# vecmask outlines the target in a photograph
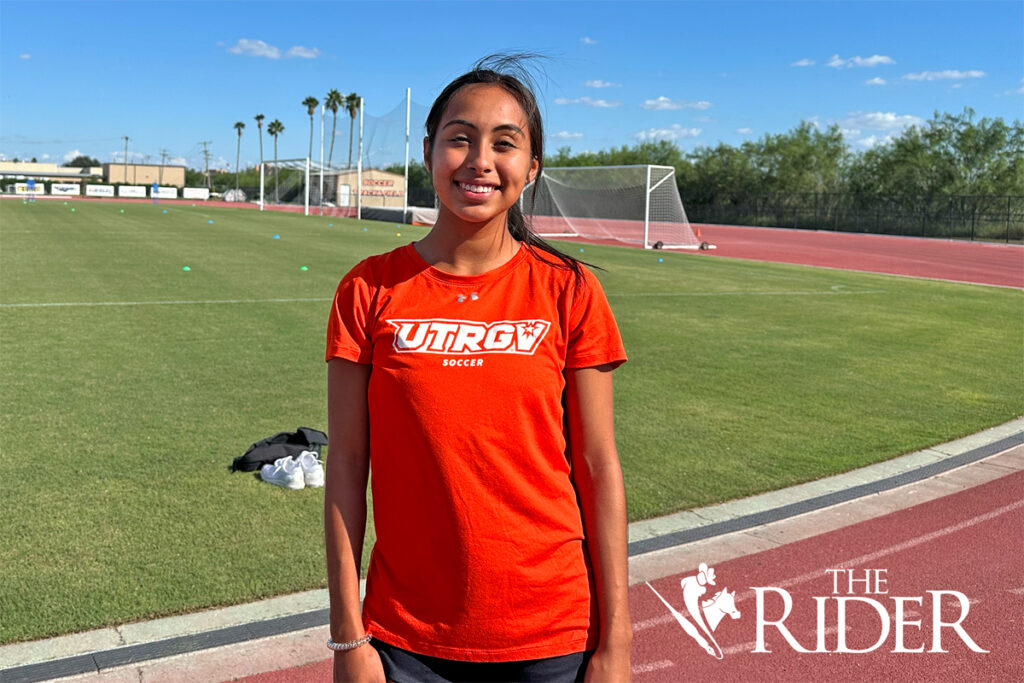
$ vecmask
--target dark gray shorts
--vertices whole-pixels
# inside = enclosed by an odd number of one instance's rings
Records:
[[[537,683],[574,683],[583,680],[591,652],[582,652],[550,658],[504,662],[471,662],[430,657],[392,646],[374,638],[371,643],[380,655],[386,679],[395,683],[506,683],[510,682]]]

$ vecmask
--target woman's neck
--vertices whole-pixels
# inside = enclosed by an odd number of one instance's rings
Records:
[[[441,271],[456,275],[479,275],[499,267],[510,260],[518,251],[520,244],[508,232],[504,214],[484,224],[465,223],[450,213],[442,206],[436,224],[426,236],[414,244],[414,248],[427,263]]]

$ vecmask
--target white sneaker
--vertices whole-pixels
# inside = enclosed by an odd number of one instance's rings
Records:
[[[304,489],[304,479],[303,472],[296,460],[291,457],[278,458],[273,464],[263,465],[260,471],[261,477],[265,482],[291,489]]]
[[[316,452],[312,451],[303,451],[296,460],[301,470],[305,486],[310,487],[320,487],[324,486],[325,480],[324,470]]]

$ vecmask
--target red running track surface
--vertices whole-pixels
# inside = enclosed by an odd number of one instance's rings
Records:
[[[1024,590],[1024,471],[872,520],[714,566],[716,584],[708,593],[722,589],[735,592],[737,620],[726,616],[712,633],[724,656],[719,660],[704,652],[682,628],[645,583],[629,588],[634,634],[632,657],[633,683],[825,681],[834,682],[1003,681],[1024,680],[1024,650],[1020,645]],[[764,628],[763,652],[756,653],[758,609],[754,586],[782,588],[790,595],[793,608],[783,624],[800,646],[815,650],[818,630],[816,597],[825,599],[824,652],[798,653],[773,626]],[[889,624],[889,634],[874,652],[836,653],[839,627],[836,597],[850,597],[846,577],[840,578],[838,594],[828,569],[857,569],[856,579],[863,579],[865,569],[885,571],[884,593],[865,594],[864,582],[855,583],[855,597],[872,599],[881,606],[884,617],[865,601],[847,603],[846,642],[848,649],[869,649],[880,639],[883,617]],[[247,683],[299,683],[330,680],[331,659],[243,678]],[[681,573],[651,582],[653,587],[680,613],[686,614],[679,580],[695,574],[700,558],[694,556],[691,567],[680,567]],[[957,591],[969,601],[966,611],[952,592],[939,597],[939,620],[948,624],[963,618],[959,628],[983,653],[974,651],[954,628],[941,628],[941,652],[933,650],[933,595],[928,591]],[[896,597],[913,598],[904,602],[903,648],[924,652],[896,653],[895,602]],[[768,621],[782,618],[782,594],[766,590],[762,615]]]
[[[647,585],[641,584],[630,588],[631,613],[634,620],[633,683],[692,681],[993,681],[1024,680],[1024,651],[1021,647],[1021,618],[1024,608],[1024,471],[910,508],[778,548],[715,565],[716,585],[708,594],[724,588],[735,592],[739,619],[724,618],[713,635],[725,654],[721,661],[705,653],[679,625]],[[891,630],[879,649],[866,653],[836,653],[839,625],[832,576],[826,569],[853,568],[861,580],[865,569],[885,570],[887,594],[863,595],[864,583],[855,583],[855,594],[878,601]],[[784,624],[802,648],[815,650],[818,628],[815,597],[827,597],[824,626],[826,652],[801,653],[792,648],[774,626],[764,628],[764,648],[770,652],[754,653],[757,640],[757,599],[751,587],[783,587],[792,597],[792,610]],[[984,653],[975,652],[952,628],[941,629],[941,653],[933,650],[933,590],[959,591],[970,601],[961,629]],[[847,648],[869,649],[881,636],[883,617],[867,602],[848,603]],[[677,575],[651,583],[683,615],[680,578],[696,573],[696,565]],[[904,648],[926,650],[919,653],[895,653],[895,595],[923,600],[905,603]],[[956,596],[949,594],[940,599],[940,619],[955,623],[964,611]],[[784,598],[779,593],[764,591],[764,620],[782,618]],[[839,595],[846,598],[849,583],[841,578]]]
[[[716,249],[707,253],[718,256],[836,268],[1020,288],[1024,288],[1024,246],[1017,245],[852,233],[694,224],[701,240],[716,245]]]

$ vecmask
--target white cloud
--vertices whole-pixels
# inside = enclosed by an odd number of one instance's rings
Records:
[[[48,154],[45,153],[41,155],[40,159],[46,161],[44,160],[48,160],[52,157]]]
[[[302,58],[313,59],[318,57],[322,53],[316,48],[307,48],[303,46],[293,46],[287,51],[286,56],[290,58]]]
[[[866,85],[885,85],[888,83],[884,78],[876,77],[866,81],[865,82]]]
[[[834,54],[827,63],[827,66],[835,68],[868,67],[872,67],[884,64],[889,65],[897,63],[890,57],[876,54],[866,58],[858,56],[847,58],[840,58],[838,54]]]
[[[913,115],[900,115],[890,112],[851,112],[846,119],[840,122],[840,127],[847,129],[861,129],[887,131],[897,131],[912,126],[922,125],[925,120]]]
[[[590,45],[596,45],[597,41],[587,36],[583,36],[580,40],[583,44]]]
[[[873,147],[887,144],[893,140],[893,136],[889,135],[881,137],[873,135],[856,141],[856,144],[867,149],[873,148]]]
[[[690,138],[697,137],[702,131],[698,128],[684,128],[678,124],[674,124],[667,128],[652,128],[634,133],[634,138],[640,141],[667,140],[673,141],[682,138]]]
[[[651,99],[645,100],[642,106],[644,109],[655,110],[675,110],[687,108],[702,110],[706,110],[712,106],[710,102],[704,101],[689,102],[687,101],[675,101],[664,96],[660,96],[655,99]]]
[[[753,133],[752,129],[747,127],[744,127],[736,129],[736,133],[743,135],[749,135]]]
[[[617,87],[621,87],[623,84],[605,81],[598,79],[594,80],[589,80],[584,83],[585,87],[598,88]]]
[[[64,154],[62,158],[64,163],[69,162],[79,156],[84,155],[79,149],[75,149]]]
[[[172,157],[167,159],[167,165],[186,166],[188,161],[183,157]]]
[[[571,132],[563,130],[557,133],[554,133],[551,137],[558,140],[566,140],[579,139],[583,137],[583,134],[579,132]]]
[[[815,61],[807,58],[805,58],[798,61],[792,63],[791,66],[800,67],[813,66],[815,63]]]
[[[26,60],[27,60],[31,59],[31,55],[27,53],[24,53],[19,55],[19,59]]]
[[[276,59],[280,58],[280,49],[261,40],[238,39],[238,42],[227,50],[231,54],[241,54],[253,57],[264,57],[272,59]]]
[[[981,78],[986,76],[985,72],[980,70],[970,70],[966,71],[956,70],[945,70],[941,71],[926,71],[915,73],[906,74],[902,77],[908,80],[919,81],[947,80],[948,79],[959,80],[971,78]]]
[[[271,59],[281,59],[282,51],[277,47],[260,40],[240,39],[235,45],[226,49],[229,53],[255,57],[263,57]],[[289,58],[305,58],[310,59],[317,58],[322,53],[316,48],[309,48],[299,45],[288,48],[283,56]]]
[[[587,96],[576,98],[557,98],[553,101],[558,105],[575,104],[582,104],[602,108],[616,107],[621,105],[621,101],[608,101],[608,100],[592,98]]]
[[[699,116],[695,117],[695,121],[703,123],[711,123],[715,121],[714,117],[708,116]]]
[[[853,138],[857,137],[861,135],[861,130],[857,129],[844,128],[840,128],[840,132],[844,138]]]

